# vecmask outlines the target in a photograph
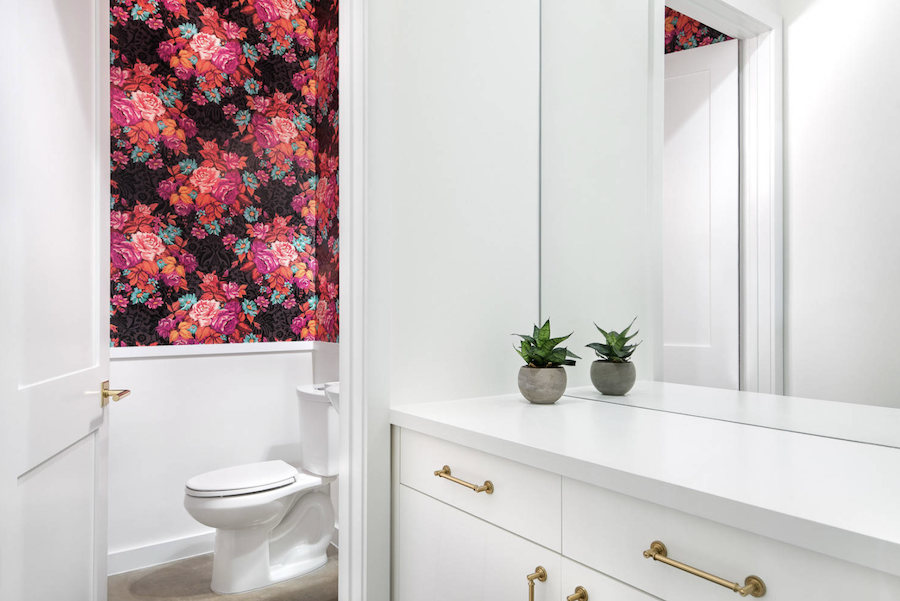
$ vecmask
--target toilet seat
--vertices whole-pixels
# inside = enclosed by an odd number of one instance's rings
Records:
[[[322,478],[301,472],[292,466],[280,460],[240,465],[204,473],[189,480],[186,484],[185,494],[192,497],[228,497],[268,491],[294,484],[291,488],[295,491],[321,486],[324,482]]]

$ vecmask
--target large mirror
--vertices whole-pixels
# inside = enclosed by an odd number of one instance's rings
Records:
[[[900,6],[877,1],[855,13],[860,30],[838,47],[823,43],[821,32],[829,29],[836,0],[543,0],[541,53],[541,315],[553,320],[554,331],[575,331],[570,348],[590,362],[596,357],[585,345],[601,337],[592,324],[620,331],[636,317],[642,343],[634,358],[640,383],[627,397],[602,397],[591,388],[587,370],[569,370],[570,395],[900,448],[900,349],[893,341],[900,326],[896,301],[900,287],[900,238],[893,231],[900,213],[896,197],[896,140],[900,130],[896,61],[891,61],[889,24],[900,18]]]

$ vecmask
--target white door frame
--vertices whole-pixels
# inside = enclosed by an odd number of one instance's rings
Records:
[[[370,333],[379,321],[369,314],[371,303],[367,302],[368,266],[367,154],[368,0],[342,0],[339,17],[339,40],[340,66],[339,76],[341,127],[339,144],[341,209],[340,218],[342,257],[340,266],[341,328],[340,360],[341,416],[339,522],[341,531],[339,561],[339,601],[383,601],[390,596],[390,551],[391,455],[388,397],[374,393],[373,353],[377,356],[380,335]]]
[[[741,390],[779,394],[784,392],[783,254],[783,25],[781,17],[760,6],[757,0],[651,0],[654,17],[651,27],[651,151],[650,216],[657,260],[652,262],[649,274],[654,311],[653,320],[656,329],[662,326],[661,262],[662,252],[662,157],[663,153],[664,9],[666,5],[739,40],[740,80],[740,383]],[[654,347],[656,379],[661,379],[662,347],[661,338]]]

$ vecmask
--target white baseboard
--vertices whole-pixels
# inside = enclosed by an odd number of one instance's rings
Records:
[[[216,532],[212,532],[113,553],[108,554],[108,576],[162,564],[203,554],[213,552]],[[335,526],[331,543],[335,548],[339,548],[339,528]]]
[[[108,575],[112,575],[157,565],[214,551],[215,531],[175,540],[108,554]]]

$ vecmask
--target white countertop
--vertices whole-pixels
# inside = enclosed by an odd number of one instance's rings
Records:
[[[900,449],[591,400],[566,397],[550,406],[533,405],[516,395],[400,406],[390,410],[393,424],[762,535],[900,576]]]
[[[856,403],[839,402],[656,382],[644,381],[637,383],[628,396],[604,396],[591,386],[573,388],[566,391],[566,396],[721,420],[867,443],[900,448],[900,409]]]

